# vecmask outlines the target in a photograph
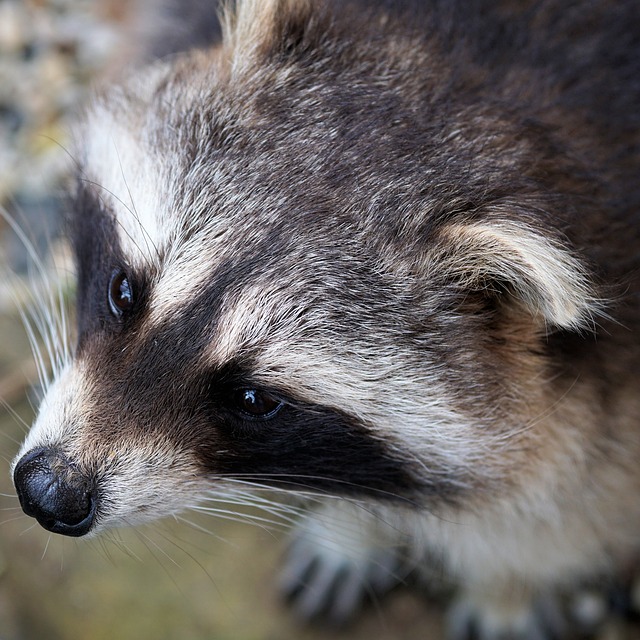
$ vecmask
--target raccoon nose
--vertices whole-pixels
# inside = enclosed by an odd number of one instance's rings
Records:
[[[17,464],[14,471],[14,482],[20,503],[24,512],[38,521],[43,528],[55,533],[77,537],[88,533],[95,519],[97,503],[95,485],[81,473],[75,469],[61,453],[53,449],[36,449],[25,455]]]

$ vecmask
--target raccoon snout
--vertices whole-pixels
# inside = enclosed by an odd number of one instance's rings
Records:
[[[14,471],[14,482],[22,509],[28,515],[35,518],[41,526],[52,532],[75,537],[82,536],[88,533],[96,519],[97,495],[95,484],[73,467],[69,460],[58,451],[54,449],[39,448],[27,453],[17,464]]]

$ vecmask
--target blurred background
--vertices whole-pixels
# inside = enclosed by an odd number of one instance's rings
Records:
[[[0,640],[164,640],[375,638],[441,638],[439,620],[409,592],[397,592],[382,610],[372,606],[355,626],[340,632],[297,627],[283,608],[273,587],[286,534],[278,529],[238,523],[217,517],[186,514],[192,525],[170,521],[132,531],[115,532],[96,540],[82,541],[49,534],[21,513],[9,476],[9,465],[34,415],[40,393],[37,374],[20,314],[37,300],[46,298],[38,271],[19,234],[31,242],[52,287],[73,301],[72,267],[64,241],[59,238],[60,194],[70,160],[66,152],[69,125],[92,83],[121,62],[126,30],[127,0],[0,0],[0,210],[11,217],[0,216]]]

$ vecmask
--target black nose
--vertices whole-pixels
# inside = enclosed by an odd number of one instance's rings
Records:
[[[95,519],[97,502],[95,484],[79,471],[56,449],[34,449],[19,460],[14,471],[14,482],[23,511],[28,515],[36,518],[40,525],[51,532],[78,537],[88,533]]]

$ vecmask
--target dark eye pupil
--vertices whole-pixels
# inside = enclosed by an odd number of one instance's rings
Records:
[[[126,273],[119,271],[112,276],[109,289],[109,300],[111,308],[114,314],[119,316],[124,312],[130,309],[133,305],[133,291]]]
[[[239,409],[244,413],[254,417],[272,417],[281,407],[283,402],[266,392],[254,389],[241,389],[236,392],[236,403]]]

